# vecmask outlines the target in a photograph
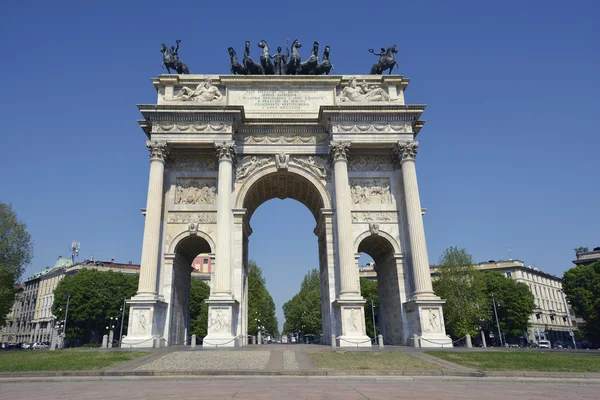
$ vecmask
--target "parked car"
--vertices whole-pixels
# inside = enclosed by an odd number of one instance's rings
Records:
[[[551,347],[551,342],[547,340],[539,340],[538,343],[538,347],[541,348],[546,348],[550,349]]]
[[[41,342],[37,343],[34,343],[32,347],[34,349],[48,349],[49,347],[46,343],[42,343]]]
[[[33,349],[33,347],[32,347],[34,343],[23,343],[22,348],[25,349]]]

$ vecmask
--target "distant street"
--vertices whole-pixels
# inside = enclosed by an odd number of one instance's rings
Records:
[[[438,378],[355,378],[298,378],[278,377],[252,378],[246,379],[240,377],[231,379],[212,378],[208,379],[182,380],[153,378],[149,379],[116,380],[104,378],[102,382],[95,381],[81,381],[14,383],[0,383],[0,399],[21,398],[25,399],[64,400],[120,399],[127,400],[175,399],[179,400],[212,398],[225,399],[341,399],[345,400],[360,399],[470,399],[502,400],[515,399],[598,399],[599,384],[558,383],[539,381],[512,381],[508,379],[496,380],[491,378],[481,379],[460,379],[442,380]]]

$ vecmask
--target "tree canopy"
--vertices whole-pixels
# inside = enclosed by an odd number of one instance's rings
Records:
[[[67,341],[83,343],[100,343],[103,335],[107,333],[106,327],[111,317],[116,318],[120,324],[124,299],[128,299],[135,295],[138,285],[139,275],[130,275],[112,271],[102,272],[95,269],[82,269],[73,276],[68,275],[58,284],[54,292],[54,302],[52,308],[52,312],[58,320],[64,320],[68,295],[70,295],[66,334]],[[125,307],[124,332],[128,322],[129,307]],[[120,330],[119,324],[115,330]]]
[[[190,335],[194,334],[200,337],[205,337],[207,334],[208,318],[208,304],[204,301],[210,297],[210,286],[200,279],[194,278],[192,277],[190,284],[190,302],[189,306],[190,318]]]
[[[262,275],[262,271],[255,262],[251,260],[248,266],[248,335],[254,335],[258,334],[259,319],[261,326],[264,326],[264,330],[270,333],[274,336],[279,336],[278,322],[275,316],[275,305],[271,296],[266,287],[266,281]]]
[[[600,261],[590,264],[577,266],[566,271],[563,278],[563,288],[568,300],[576,314],[584,318],[586,322],[584,330],[588,339],[595,343],[600,343]]]
[[[17,216],[10,205],[0,202],[0,326],[4,325],[6,316],[10,311],[14,302],[16,293],[15,288],[16,283],[20,278],[24,272],[26,266],[30,263],[33,256],[33,245],[30,234],[26,231],[26,224],[18,220]]]
[[[304,335],[311,334],[317,335],[322,333],[322,324],[319,271],[313,268],[304,278],[299,292],[290,300],[283,305],[284,317],[285,315],[284,333],[290,333],[296,331]]]
[[[439,259],[439,268],[433,283],[435,293],[447,302],[443,306],[444,319],[447,333],[454,338],[461,338],[467,334],[473,336],[477,334],[484,321],[489,320],[490,312],[486,303],[483,281],[476,279],[477,272],[473,266],[474,264],[472,257],[464,248],[450,247],[443,252]]]
[[[479,272],[478,279],[482,280],[486,296],[486,300],[488,304],[487,309],[493,310],[493,303],[490,296],[493,294],[496,302],[496,307],[501,331],[515,337],[526,335],[529,319],[535,307],[534,297],[526,284],[519,282],[507,277],[500,273],[491,271],[484,271]],[[495,321],[488,319],[485,327],[490,330],[496,330]]]

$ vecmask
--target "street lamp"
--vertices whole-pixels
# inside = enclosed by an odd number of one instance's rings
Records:
[[[118,324],[118,317],[110,317],[109,321],[109,325],[105,328],[109,331],[108,348],[112,348],[113,344],[114,334],[114,330]]]

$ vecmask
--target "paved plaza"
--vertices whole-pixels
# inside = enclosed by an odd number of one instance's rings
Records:
[[[600,387],[596,384],[587,384],[544,381],[495,379],[491,378],[482,379],[404,378],[356,378],[350,377],[341,379],[323,378],[270,377],[261,379],[253,378],[218,378],[185,380],[152,378],[141,380],[137,379],[121,380],[106,378],[87,381],[0,383],[0,398],[7,399],[13,398],[59,400],[75,399],[79,400],[122,399],[127,400],[176,399],[180,400],[212,398],[227,399],[392,399],[483,399],[489,400],[500,399],[597,399]]]

